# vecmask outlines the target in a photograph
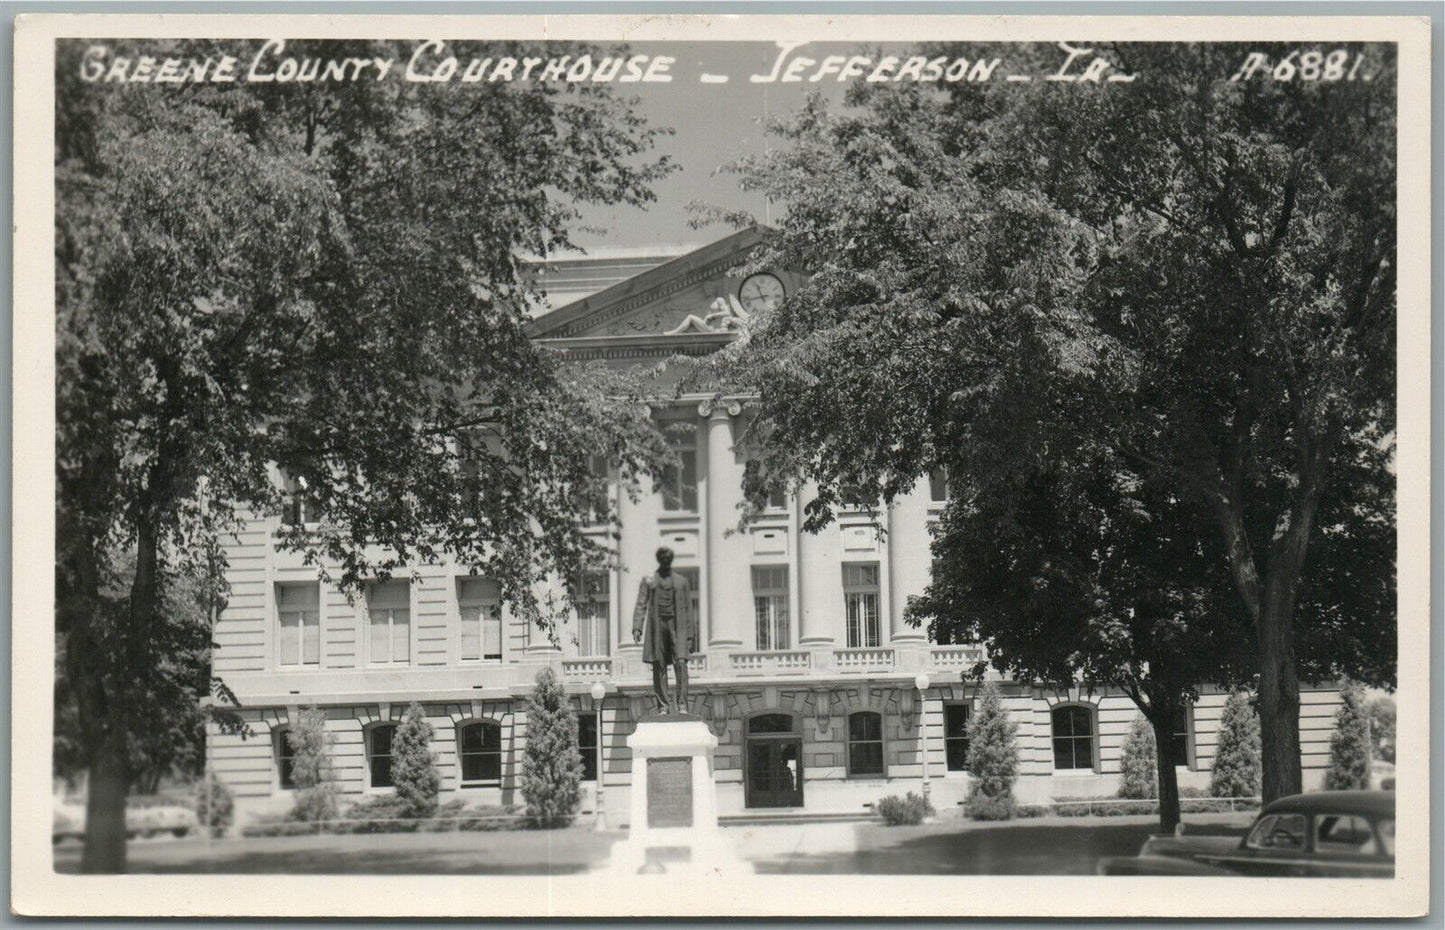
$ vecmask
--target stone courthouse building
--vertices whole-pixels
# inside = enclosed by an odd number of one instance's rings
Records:
[[[614,824],[626,818],[631,762],[625,740],[650,700],[650,677],[629,629],[639,580],[654,568],[654,550],[669,545],[696,598],[700,642],[691,666],[693,708],[718,734],[716,781],[723,816],[754,810],[862,813],[864,804],[928,784],[939,812],[953,811],[966,794],[966,728],[977,689],[960,675],[983,656],[976,645],[936,643],[903,621],[907,598],[924,591],[930,572],[929,529],[947,499],[946,481],[934,474],[878,515],[844,511],[834,525],[813,536],[799,531],[803,500],[777,497],[747,533],[733,532],[747,458],[739,446],[741,405],[698,397],[658,405],[655,415],[675,425],[681,465],[638,503],[616,494],[621,526],[619,569],[591,579],[588,602],[554,643],[511,615],[492,584],[447,564],[422,568],[420,580],[371,585],[356,604],[319,581],[298,555],[279,551],[273,537],[283,517],[253,522],[229,550],[230,603],[218,621],[214,667],[241,700],[255,736],[210,735],[210,765],[235,792],[242,816],[291,804],[290,752],[283,732],[302,707],[316,704],[326,711],[341,790],[349,801],[390,790],[390,749],[395,724],[410,701],[421,701],[432,723],[444,794],[480,805],[520,803],[520,768],[528,731],[522,702],[540,667],[551,666],[575,696],[587,779],[595,786],[595,745],[601,738],[606,806]],[[554,309],[533,322],[534,337],[579,359],[651,367],[674,354],[709,354],[737,337],[737,327],[751,310],[786,297],[801,281],[784,269],[744,278],[732,272],[759,242],[760,232],[746,229],[684,254],[615,254],[546,263],[542,269]],[[1113,794],[1117,786],[1121,745],[1137,710],[1120,694],[1060,691],[1011,680],[1002,683],[1008,710],[1017,726],[1021,801]],[[1178,725],[1184,787],[1207,785],[1225,695],[1206,692]],[[1305,690],[1301,722],[1307,787],[1319,784],[1338,697],[1333,690]],[[608,688],[600,710],[586,694],[599,681]]]

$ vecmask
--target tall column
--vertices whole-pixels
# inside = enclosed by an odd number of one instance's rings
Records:
[[[838,531],[835,524],[815,535],[801,530],[797,533],[799,585],[800,646],[826,649],[835,645],[844,622],[839,556]],[[797,523],[801,528],[803,508],[816,496],[816,484],[807,481],[800,489],[795,504],[798,516]]]
[[[619,475],[616,501],[619,523],[617,589],[613,599],[617,607],[613,638],[615,649],[614,677],[620,678],[644,677],[641,659],[642,646],[633,642],[631,630],[639,583],[653,570],[655,551],[659,542],[656,514],[658,503],[652,479],[645,475],[640,477],[639,500],[633,501],[623,477]]]
[[[887,568],[889,575],[889,596],[890,642],[897,645],[912,644],[923,646],[927,640],[926,629],[905,624],[905,613],[909,597],[923,594],[928,584],[931,567],[931,556],[926,507],[917,489],[900,497],[887,510],[888,543],[887,548]]]
[[[707,575],[703,582],[706,592],[710,630],[709,648],[715,650],[741,650],[744,645],[743,631],[738,626],[746,614],[749,562],[748,551],[749,539],[742,534],[727,534],[736,524],[743,472],[733,448],[732,418],[741,413],[741,404],[735,401],[709,402],[699,405],[699,412],[707,421],[707,469],[705,489],[705,564]]]

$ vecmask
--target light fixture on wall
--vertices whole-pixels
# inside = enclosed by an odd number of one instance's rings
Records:
[[[728,702],[726,693],[719,691],[713,691],[707,694],[707,703],[708,713],[713,731],[717,736],[721,737],[726,733],[728,720]]]
[[[914,716],[917,703],[915,690],[910,687],[897,688],[897,703],[904,728],[910,730],[913,726]]]
[[[813,692],[813,710],[817,728],[820,733],[827,733],[831,725],[832,707],[832,692],[828,690],[818,690]]]

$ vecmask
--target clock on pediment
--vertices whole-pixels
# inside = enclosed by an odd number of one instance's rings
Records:
[[[750,315],[763,310],[771,310],[780,305],[786,295],[783,283],[776,275],[764,272],[751,275],[742,282],[738,292],[738,298],[744,310]]]

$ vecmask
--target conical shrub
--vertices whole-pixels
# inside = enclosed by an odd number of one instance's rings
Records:
[[[425,818],[436,814],[441,781],[434,753],[429,749],[434,730],[426,719],[423,709],[419,703],[414,702],[409,705],[398,726],[392,744],[392,778],[397,798],[404,806],[407,816]]]
[[[1117,792],[1119,797],[1131,799],[1151,799],[1158,797],[1157,782],[1157,756],[1156,743],[1152,725],[1141,715],[1136,715],[1122,748],[1120,785]]]
[[[1325,775],[1324,786],[1327,790],[1342,790],[1366,788],[1369,783],[1369,713],[1363,689],[1357,684],[1350,683],[1341,691],[1342,703],[1336,715],[1334,732],[1331,739],[1330,763]]]
[[[526,741],[521,774],[521,789],[528,821],[534,826],[551,828],[568,825],[579,806],[582,762],[578,746],[578,726],[576,716],[555,673],[549,667],[538,674],[535,686],[526,703]]]
[[[1256,797],[1261,792],[1261,741],[1259,720],[1247,694],[1237,691],[1229,697],[1222,713],[1215,756],[1210,778],[1210,795],[1216,797]]]
[[[969,817],[979,820],[1005,820],[1013,817],[1017,804],[1012,791],[1018,775],[1018,756],[1015,736],[1016,729],[1003,706],[997,684],[987,681],[980,690],[977,711],[969,722],[967,764],[971,779],[969,793],[965,803],[965,812]]]

